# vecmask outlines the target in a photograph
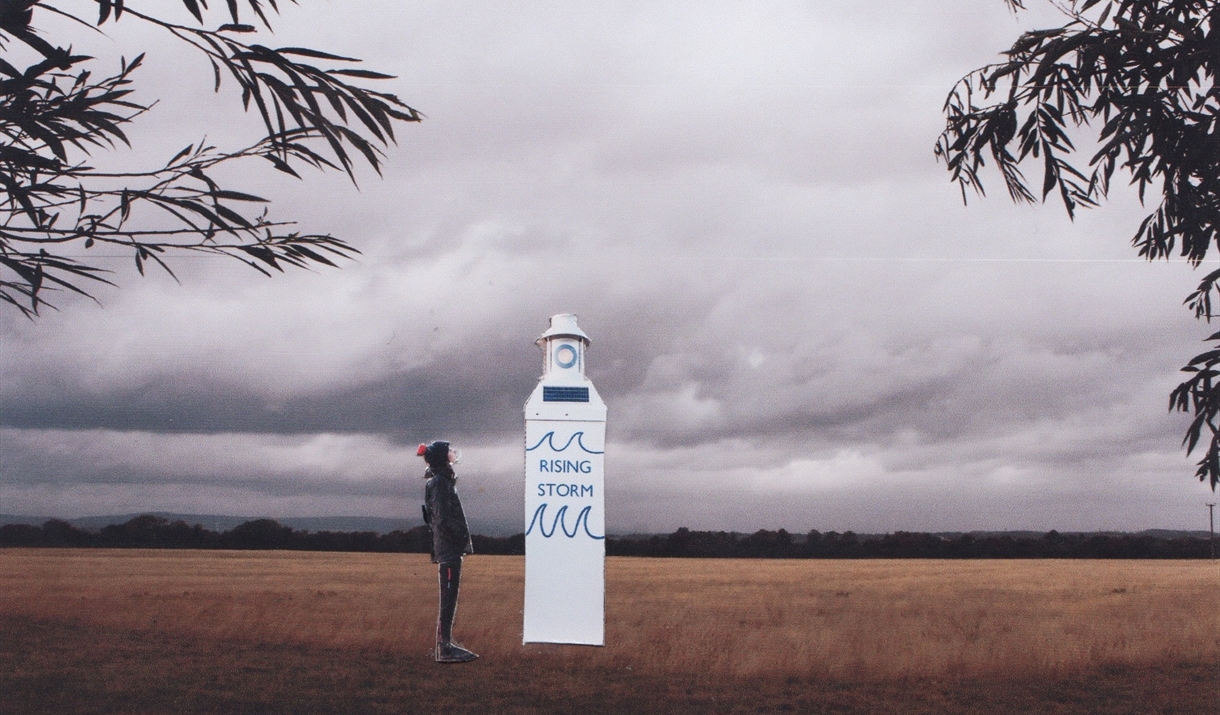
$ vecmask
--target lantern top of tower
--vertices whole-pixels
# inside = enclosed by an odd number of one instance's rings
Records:
[[[535,342],[540,346],[549,339],[559,337],[567,337],[579,339],[587,346],[591,343],[590,339],[580,328],[577,324],[577,316],[573,314],[558,314],[550,317],[550,326]]]

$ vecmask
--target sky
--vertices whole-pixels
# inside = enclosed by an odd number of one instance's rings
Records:
[[[462,448],[459,487],[474,532],[522,531],[523,406],[543,368],[535,340],[555,313],[575,313],[591,340],[587,372],[608,405],[606,477],[607,532],[663,532],[675,529],[824,531],[1119,530],[1206,528],[1208,490],[1180,445],[1187,418],[1166,411],[1168,394],[1210,330],[1181,304],[1199,277],[1183,262],[1145,263],[1128,243],[1147,209],[1122,185],[1105,205],[1069,220],[1061,205],[1013,205],[992,173],[987,197],[963,198],[933,154],[944,98],[960,76],[993,60],[1024,30],[1062,23],[1049,4],[1014,17],[1000,0],[718,2],[489,3],[304,0],[284,8],[268,44],[312,47],[365,59],[365,66],[397,76],[381,85],[427,115],[423,123],[400,127],[381,176],[358,170],[358,187],[339,174],[304,173],[302,182],[254,167],[232,175],[233,186],[272,198],[272,216],[348,239],[363,254],[339,268],[264,277],[232,260],[181,255],[170,261],[182,284],[161,273],[138,277],[128,256],[89,256],[114,269],[120,288],[97,291],[98,304],[66,298],[36,321],[0,312],[0,513],[66,517],[151,511],[272,517],[346,515],[419,518],[422,440],[447,439]],[[106,62],[147,49],[138,97],[160,102],[132,128],[133,149],[93,158],[99,166],[153,165],[199,139],[235,148],[258,129],[230,85],[213,95],[207,62],[125,21],[78,41]]]

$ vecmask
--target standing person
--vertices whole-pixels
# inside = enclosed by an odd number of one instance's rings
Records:
[[[434,657],[439,663],[459,663],[475,660],[478,656],[453,641],[452,631],[457,605],[463,555],[474,552],[468,527],[456,488],[456,476],[452,466],[459,459],[447,441],[436,441],[428,445],[421,444],[416,453],[427,461],[424,513],[424,519],[431,526],[433,539],[432,561],[439,564],[439,579],[440,595]]]

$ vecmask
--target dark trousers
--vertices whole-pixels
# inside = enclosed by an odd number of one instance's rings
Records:
[[[453,561],[439,563],[439,585],[440,593],[437,632],[437,644],[452,644],[452,630],[457,607],[462,562],[460,558]]]

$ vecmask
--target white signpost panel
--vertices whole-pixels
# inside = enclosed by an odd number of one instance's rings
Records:
[[[585,376],[585,351],[590,341],[577,325],[575,315],[563,314],[551,317],[551,327],[536,341],[545,352],[543,377],[525,405],[525,543],[526,555],[523,642],[604,645],[604,522],[604,455],[606,408],[591,382]]]

